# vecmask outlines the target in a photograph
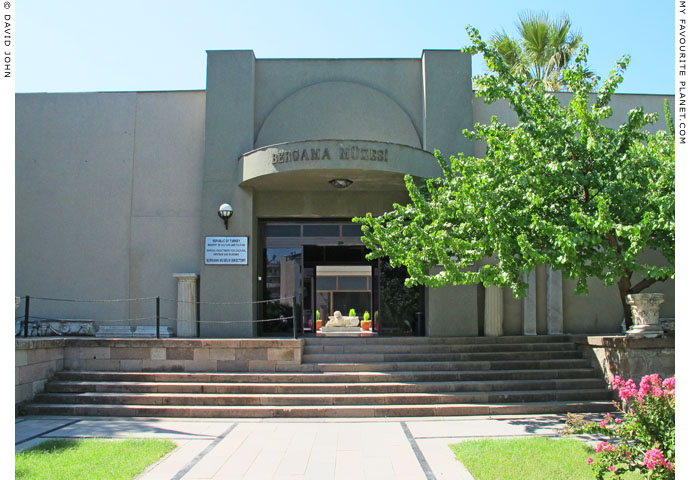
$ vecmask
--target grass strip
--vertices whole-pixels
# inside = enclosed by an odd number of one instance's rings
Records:
[[[49,440],[27,450],[15,453],[15,480],[21,480],[130,480],[143,472],[145,468],[158,460],[177,446],[171,440],[151,439],[105,440],[61,440]]]
[[[583,480],[595,478],[592,468],[586,462],[588,457],[597,458],[594,449],[581,440],[573,439],[538,437],[511,439],[485,439],[464,441],[450,446],[456,457],[467,469],[476,480]],[[630,480],[644,478],[636,472],[619,477]]]

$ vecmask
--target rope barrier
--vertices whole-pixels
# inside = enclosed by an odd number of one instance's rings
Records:
[[[160,320],[173,321],[179,320],[174,317],[161,316],[160,307],[160,299],[170,302],[201,305],[241,305],[262,304],[289,301],[292,303],[292,316],[284,316],[266,319],[232,320],[228,319],[222,320],[203,320],[197,319],[195,323],[226,324],[284,322],[292,321],[294,337],[297,338],[297,332],[295,304],[295,297],[283,297],[275,299],[256,301],[234,302],[194,302],[158,297],[145,297],[125,299],[88,299],[84,300],[43,297],[32,297],[28,296],[18,298],[25,300],[25,312],[23,316],[16,316],[15,320],[23,319],[24,337],[28,335],[29,320],[40,321],[58,321],[67,319],[54,318],[30,315],[29,310],[30,299],[38,300],[77,303],[107,303],[130,302],[150,300],[156,300],[155,316],[107,319],[100,318],[86,319],[70,319],[77,321],[96,321],[100,324],[109,323],[125,323],[131,325],[135,322],[150,321],[155,324],[156,331],[158,337],[161,327]]]
[[[279,317],[267,319],[247,320],[227,320],[211,321],[197,320],[198,323],[231,323],[264,322],[288,320],[295,318],[291,316],[289,317]],[[123,319],[68,319],[74,321],[87,321],[110,322],[125,322],[147,320],[155,320],[155,316],[150,316],[148,317],[139,317]],[[42,317],[30,315],[29,318],[39,320],[58,321],[66,319]],[[177,318],[173,317],[162,317],[159,319],[166,320],[177,321]],[[16,316],[14,320],[24,319],[24,316]]]
[[[77,303],[105,303],[126,302],[130,302],[148,300],[154,300],[158,297],[145,297],[125,299],[65,299],[45,297],[39,297],[31,296],[31,299],[38,300]],[[234,302],[204,302],[198,301],[194,302],[172,299],[164,297],[160,297],[161,300],[170,302],[203,305],[232,305],[255,304],[259,304],[283,301],[292,300],[293,297],[283,297],[275,299],[256,301]],[[18,297],[21,299],[25,299],[27,297]]]
[[[70,302],[75,303],[105,303],[124,302],[128,302],[146,300],[152,300],[157,298],[155,297],[148,297],[125,299],[96,300],[84,300],[66,299],[62,299],[42,297],[37,297],[31,296],[32,301],[34,299],[50,301]]]
[[[235,302],[201,302],[199,301],[193,302],[181,300],[177,300],[161,297],[161,300],[178,303],[183,303],[201,305],[233,305],[256,304],[260,304],[274,302],[289,300],[292,300],[293,297],[284,297],[276,299],[265,300],[259,301]]]
[[[280,317],[276,318],[269,319],[251,320],[234,320],[212,321],[203,321],[199,320],[198,323],[224,323],[228,324],[241,323],[258,323],[276,321],[280,321],[285,320],[285,321],[293,319],[295,317]]]
[[[144,320],[153,320],[156,318],[151,316],[149,317],[139,317],[123,319],[98,319],[97,322],[128,322]],[[66,320],[64,319],[54,318],[29,315],[29,318],[39,320],[55,321]],[[93,319],[68,319],[76,322],[80,321],[96,321]],[[23,319],[27,317],[22,316],[20,317],[15,317],[15,319]]]

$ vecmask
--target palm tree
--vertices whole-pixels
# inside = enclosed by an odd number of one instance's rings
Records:
[[[554,20],[550,19],[547,13],[521,12],[516,25],[520,36],[518,39],[511,38],[504,30],[494,34],[490,41],[513,71],[514,73],[525,77],[530,85],[543,85],[547,90],[560,91],[563,87],[562,71],[567,67],[582,41],[582,36],[577,32],[571,31],[572,24],[568,16],[564,14],[559,18]]]

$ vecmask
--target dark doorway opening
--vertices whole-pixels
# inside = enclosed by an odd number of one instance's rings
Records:
[[[367,311],[370,323],[361,334],[406,335],[424,335],[424,292],[422,287],[407,288],[403,285],[407,274],[404,268],[392,268],[387,260],[366,260],[367,249],[361,244],[359,227],[350,223],[298,222],[261,222],[262,242],[259,283],[260,300],[269,301],[259,305],[258,336],[293,336],[293,296],[295,300],[296,328],[298,335],[316,335],[336,310],[347,316],[352,308],[361,321]]]

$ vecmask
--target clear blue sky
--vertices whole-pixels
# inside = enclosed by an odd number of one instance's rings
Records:
[[[486,39],[496,30],[503,28],[510,34],[516,34],[514,25],[520,10],[546,10],[552,15],[567,13],[590,47],[590,67],[599,74],[606,75],[623,54],[631,54],[632,60],[619,93],[674,93],[674,0],[616,2],[583,0],[571,2],[541,1],[376,1],[298,1],[257,0],[253,1],[212,1],[142,0],[136,1],[16,0],[16,91],[21,92],[167,90],[205,89],[206,50],[231,49],[253,49],[257,58],[420,58],[423,49],[455,49],[470,44],[464,26],[472,23]],[[482,60],[477,58],[473,63],[474,73],[482,71]]]

